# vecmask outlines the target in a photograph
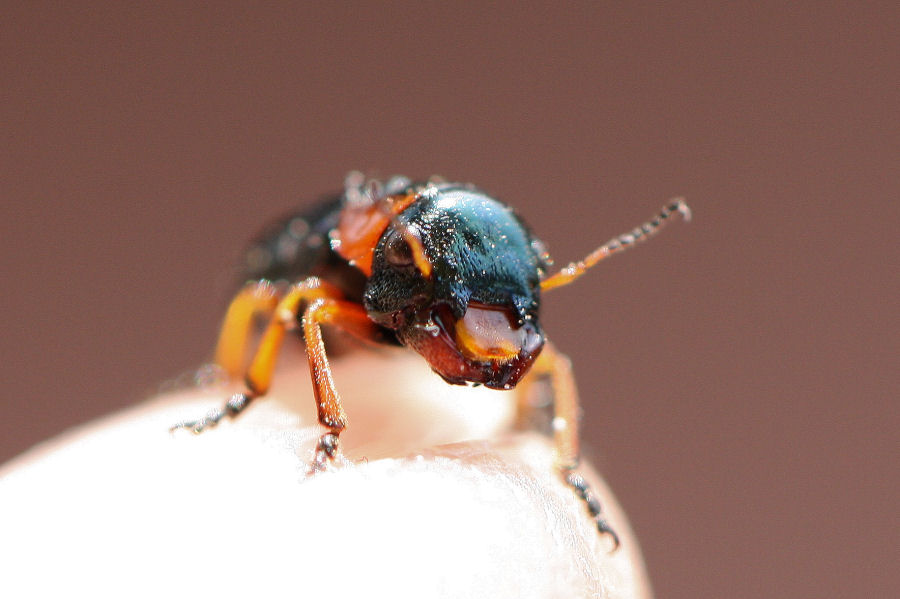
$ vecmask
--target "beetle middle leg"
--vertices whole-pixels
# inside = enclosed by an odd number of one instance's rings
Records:
[[[254,320],[259,316],[270,316],[275,309],[282,294],[274,284],[264,279],[246,284],[231,301],[222,324],[215,354],[215,362],[232,378],[237,378],[242,374],[245,364],[247,344]]]
[[[616,549],[619,545],[619,537],[602,515],[601,504],[582,475],[576,471],[579,461],[579,438],[578,434],[579,402],[570,359],[556,350],[552,344],[547,343],[532,369],[532,377],[549,376],[553,395],[553,412],[552,427],[556,452],[556,466],[565,483],[571,488],[585,504],[590,515],[594,520],[599,533],[610,535]],[[532,384],[529,383],[519,401],[519,411],[527,409],[525,403]]]

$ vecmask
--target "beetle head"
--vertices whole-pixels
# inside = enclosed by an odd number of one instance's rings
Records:
[[[504,389],[513,387],[528,370],[543,347],[544,339],[538,320],[540,277],[544,265],[540,246],[506,206],[473,189],[449,186],[426,189],[417,201],[396,217],[381,237],[373,252],[372,270],[364,295],[365,306],[372,320],[394,331],[400,341],[420,353],[440,376],[454,384],[474,383]]]

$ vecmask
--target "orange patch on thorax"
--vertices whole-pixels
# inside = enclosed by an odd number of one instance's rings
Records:
[[[394,217],[399,214],[415,201],[417,197],[414,193],[402,196],[391,196],[368,204],[346,207],[342,210],[337,228],[333,238],[335,251],[368,276],[372,275],[372,262],[375,247]]]

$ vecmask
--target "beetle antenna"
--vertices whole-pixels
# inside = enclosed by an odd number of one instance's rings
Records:
[[[541,289],[545,291],[569,284],[599,262],[608,257],[621,252],[654,235],[662,228],[671,215],[679,213],[685,222],[690,221],[691,212],[683,198],[676,198],[662,209],[653,219],[630,231],[614,238],[592,252],[581,261],[571,263],[566,267],[541,281]]]

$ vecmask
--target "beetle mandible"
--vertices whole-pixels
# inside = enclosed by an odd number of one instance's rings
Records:
[[[603,259],[654,235],[673,214],[689,220],[690,210],[681,198],[668,203],[652,220],[607,242],[583,259],[549,275],[551,262],[544,246],[509,207],[471,185],[446,182],[436,177],[420,183],[397,175],[382,183],[354,172],[347,176],[343,193],[331,197],[309,212],[289,215],[266,230],[246,253],[245,284],[228,307],[216,351],[216,361],[231,377],[243,377],[247,389],[201,419],[173,426],[198,433],[239,414],[254,400],[267,394],[280,346],[287,331],[299,327],[308,358],[320,424],[327,429],[317,444],[312,470],[320,470],[339,455],[339,436],[348,424],[330,369],[320,325],[331,325],[367,341],[407,346],[420,354],[437,374],[450,384],[479,384],[496,389],[513,389],[529,371],[549,377],[553,393],[553,426],[558,468],[564,480],[584,502],[599,531],[610,535],[617,547],[619,538],[602,516],[599,502],[576,470],[579,455],[577,426],[578,400],[569,360],[546,341],[539,319],[541,292],[568,284]],[[254,319],[261,314],[270,319],[247,369],[243,364]]]

